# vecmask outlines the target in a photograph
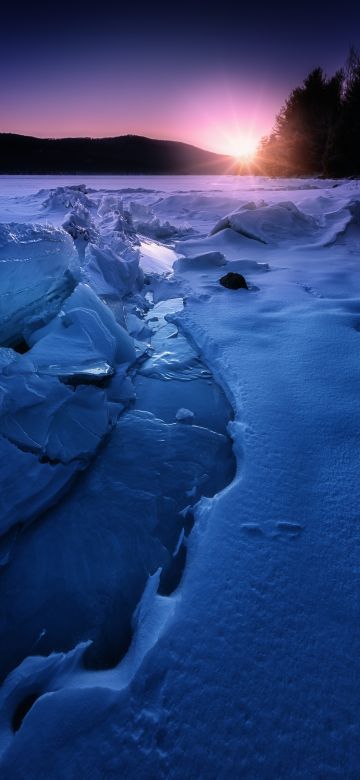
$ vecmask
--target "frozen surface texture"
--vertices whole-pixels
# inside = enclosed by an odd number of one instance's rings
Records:
[[[342,778],[357,780],[360,773],[359,507],[360,503],[360,296],[360,187],[358,182],[221,177],[127,177],[50,180],[3,177],[0,190],[1,262],[6,263],[20,295],[5,298],[0,355],[1,524],[0,763],[2,776],[16,780],[205,779]],[[228,289],[218,283],[228,273],[242,274],[249,289]],[[27,257],[36,271],[27,275]]]

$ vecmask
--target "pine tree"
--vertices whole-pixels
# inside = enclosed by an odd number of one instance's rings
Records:
[[[339,176],[360,175],[360,56],[353,46],[349,53],[343,83],[341,110],[334,128],[325,158],[325,172],[329,175]]]
[[[272,134],[263,140],[259,152],[259,163],[269,175],[307,175],[322,174],[324,166],[324,159],[334,127],[340,113],[343,78],[342,70],[328,80],[321,68],[316,68],[307,77],[302,86],[294,89],[277,117]]]

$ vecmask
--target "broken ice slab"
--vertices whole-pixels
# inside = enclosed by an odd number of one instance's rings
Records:
[[[0,611],[7,610],[7,620],[0,623],[0,667],[2,676],[29,654],[47,654],[53,650],[68,650],[81,639],[93,639],[94,644],[88,652],[88,664],[93,667],[107,667],[116,664],[127,649],[131,636],[132,616],[150,573],[171,565],[185,520],[180,512],[203,495],[213,495],[232,479],[234,464],[229,438],[194,425],[167,424],[148,412],[128,411],[121,417],[105,447],[101,449],[92,465],[66,496],[38,523],[26,529],[17,540],[16,550],[3,573]]]
[[[2,465],[2,469],[0,489],[0,533],[3,534],[16,525],[23,525],[36,517],[47,507],[58,500],[80,465],[75,461],[64,464],[54,464],[41,462],[36,454],[22,450],[2,436],[0,436],[0,454]]]
[[[106,393],[96,387],[80,385],[73,390],[53,377],[42,377],[35,374],[28,376],[16,375],[7,377],[0,382],[0,434],[24,451],[34,453],[51,461],[65,463],[77,459],[86,460],[94,453],[102,438],[108,431],[116,418],[116,410],[115,405],[107,401]]]
[[[16,366],[19,372],[31,370],[44,374],[56,374],[60,376],[79,375],[86,373],[109,375],[116,364],[130,363],[136,358],[132,339],[122,326],[117,323],[111,311],[87,285],[79,284],[74,292],[64,303],[61,311],[48,325],[35,331],[29,338],[31,349]]]
[[[89,244],[86,248],[84,266],[84,279],[98,295],[106,298],[118,299],[142,286],[142,272],[139,268],[139,253],[137,249],[129,245],[125,239],[109,237],[107,243],[100,246]]]
[[[86,466],[114,424],[129,394],[128,387],[122,395],[121,389],[127,367],[135,355],[132,339],[115,320],[111,312],[86,285],[78,285],[74,293],[64,302],[62,311],[45,326],[34,331],[29,337],[30,347],[26,354],[19,355],[12,350],[2,350],[2,371],[0,375],[0,433],[5,443],[11,444],[11,461],[18,489],[11,488],[12,483],[6,470],[1,483],[2,501],[1,517],[4,530],[19,522],[25,524],[50,505],[65,488],[76,471]],[[116,369],[117,391],[111,395],[96,386],[114,374]],[[63,381],[76,386],[74,390],[65,385]],[[42,485],[42,494],[38,495],[38,485]]]
[[[65,366],[62,364],[50,364],[47,366],[45,371],[42,371],[42,376],[55,376],[66,381],[72,380],[73,383],[96,383],[114,375],[114,368],[104,361],[94,362],[89,360],[89,365],[72,365],[71,363]]]
[[[79,259],[72,239],[64,230],[50,226],[31,224],[8,223],[0,225],[0,343],[6,346],[14,344],[21,339],[27,323],[33,318],[41,315],[45,321],[55,315],[64,300],[73,290],[79,274]]]

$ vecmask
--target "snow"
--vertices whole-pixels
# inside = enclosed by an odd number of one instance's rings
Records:
[[[358,181],[284,180],[244,177],[88,177],[0,177],[1,261],[7,269],[0,287],[1,346],[0,350],[1,546],[1,686],[0,753],[4,778],[213,778],[359,777],[359,511],[360,423],[359,302],[360,194]],[[226,290],[218,281],[229,270],[243,274],[250,289]]]

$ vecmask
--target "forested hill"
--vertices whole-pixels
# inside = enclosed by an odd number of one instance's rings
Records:
[[[1,133],[0,138],[0,173],[21,174],[101,173],[114,174],[217,174],[234,172],[234,162],[232,158],[209,152],[182,142],[156,140],[140,136],[130,135],[102,139],[86,138],[44,139],[15,134]]]

